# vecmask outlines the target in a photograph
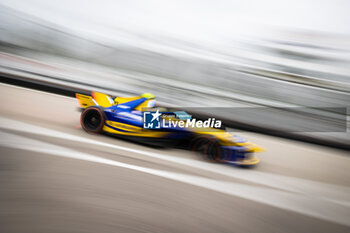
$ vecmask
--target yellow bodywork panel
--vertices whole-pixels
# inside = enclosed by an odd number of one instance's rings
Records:
[[[98,105],[102,107],[110,107],[114,105],[124,104],[125,103],[143,98],[143,97],[139,96],[133,97],[117,97],[114,99],[109,95],[102,93],[96,92],[92,92],[90,96],[77,93],[76,92],[76,97],[80,106],[84,108],[86,108],[90,106],[93,106]],[[147,100],[146,100],[134,109],[142,112],[144,108],[154,107],[155,99],[151,98]]]
[[[106,121],[105,123],[108,125],[113,127],[119,129],[126,131],[133,132],[140,132],[144,130],[143,128],[136,126],[132,125],[119,122],[111,121]]]
[[[99,106],[106,107],[111,107],[113,104],[113,100],[109,95],[97,92],[92,92],[91,94],[93,98]]]
[[[116,97],[114,100],[114,105],[121,104],[135,100],[142,98],[143,97],[137,96],[139,97]]]
[[[211,131],[208,130],[206,131],[201,132],[202,129],[196,131],[197,134],[208,135],[210,135],[214,137],[219,140],[221,145],[226,146],[243,146],[249,150],[251,152],[263,152],[266,150],[265,149],[250,142],[251,141],[239,142],[235,142],[233,135],[229,133],[224,130],[218,129],[210,129]]]
[[[86,108],[91,106],[95,106],[95,103],[93,101],[91,96],[84,95],[82,94],[76,93],[76,99],[77,99],[79,104],[82,108]]]
[[[114,100],[114,105],[122,104],[125,103],[143,98],[144,97],[137,96],[139,97],[116,97]],[[135,110],[139,111],[143,111],[144,108],[153,107],[149,105],[151,104],[149,103],[156,101],[153,99],[149,99],[147,100],[146,100],[142,103],[136,107],[135,106]]]

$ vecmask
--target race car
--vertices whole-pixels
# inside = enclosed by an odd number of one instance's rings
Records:
[[[96,134],[102,133],[132,140],[142,143],[159,146],[174,146],[191,150],[201,153],[208,160],[212,162],[221,162],[244,167],[253,166],[259,163],[259,159],[255,156],[254,152],[261,152],[265,149],[254,144],[235,134],[228,133],[223,128],[201,127],[194,124],[195,119],[184,119],[182,115],[191,116],[187,113],[180,110],[181,114],[176,114],[180,111],[173,111],[163,108],[155,108],[156,101],[155,96],[150,93],[145,93],[140,96],[128,97],[115,97],[107,94],[96,92],[91,92],[91,95],[76,93],[76,98],[82,111],[80,120],[81,126],[86,132]],[[146,116],[150,116],[148,124],[146,124]],[[161,119],[163,123],[163,128],[160,122]],[[159,123],[155,127],[154,122]]]

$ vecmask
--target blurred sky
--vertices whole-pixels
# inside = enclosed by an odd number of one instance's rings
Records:
[[[350,1],[346,0],[248,0],[241,1],[233,0],[175,0],[171,1],[163,0],[61,0],[57,1],[37,0],[1,0],[1,4],[20,10],[71,29],[81,34],[113,40],[117,35],[117,31],[124,30],[145,34],[164,35],[194,42],[219,43],[230,40],[238,36],[246,35],[254,37],[268,36],[271,28],[287,30],[302,29],[309,31],[314,31],[350,35],[350,29],[349,25],[350,19]]]

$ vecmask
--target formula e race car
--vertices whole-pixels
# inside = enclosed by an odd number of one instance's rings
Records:
[[[221,162],[241,166],[252,166],[258,164],[259,160],[254,153],[264,151],[264,149],[234,134],[229,133],[220,127],[220,122],[214,122],[211,118],[203,122],[197,121],[184,111],[173,111],[163,108],[155,108],[155,96],[149,93],[133,97],[117,97],[92,91],[91,95],[87,95],[76,93],[76,97],[82,111],[80,120],[82,128],[89,133],[97,134],[102,133],[124,138],[142,143],[159,146],[174,146],[182,148],[186,148],[203,154],[206,159],[213,162]]]

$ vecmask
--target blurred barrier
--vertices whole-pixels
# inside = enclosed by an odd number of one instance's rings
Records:
[[[347,65],[350,60],[350,56],[346,49],[332,48],[310,45],[284,44],[280,41],[267,42],[262,40],[254,43],[250,42],[243,47],[212,50],[208,47],[201,47],[171,38],[155,38],[141,37],[130,32],[116,33],[115,44],[98,42],[91,39],[84,38],[67,29],[6,7],[0,7],[0,46],[0,50],[11,53],[46,61],[50,60],[54,63],[61,63],[71,70],[81,69],[81,74],[69,78],[83,81],[82,75],[91,75],[84,80],[94,85],[99,84],[98,76],[104,73],[110,73],[109,78],[103,77],[104,86],[115,85],[116,82],[129,92],[141,92],[146,89],[152,92],[169,103],[178,104],[177,99],[181,101],[191,99],[192,103],[226,106],[227,102],[221,105],[222,100],[218,101],[207,96],[213,96],[229,99],[240,102],[281,107],[294,106],[327,107],[341,107],[348,106],[350,101],[350,71]],[[94,72],[95,69],[102,72]],[[312,39],[317,40],[316,36]],[[292,34],[297,37],[296,33]]]

